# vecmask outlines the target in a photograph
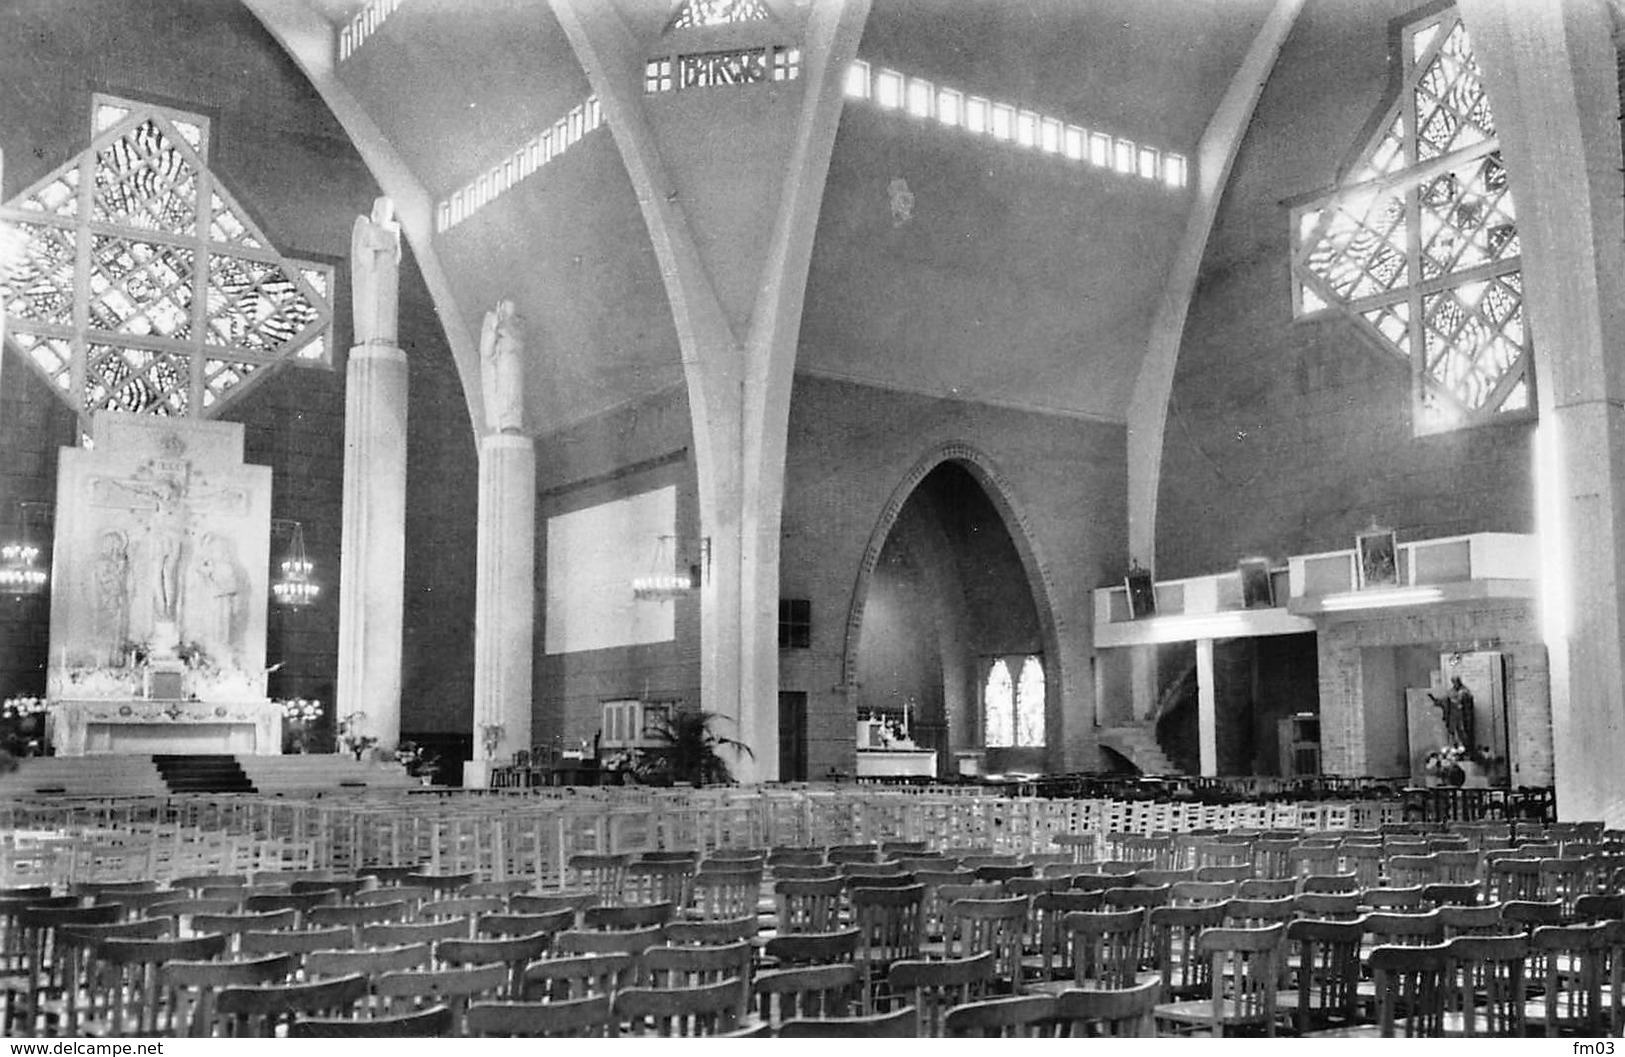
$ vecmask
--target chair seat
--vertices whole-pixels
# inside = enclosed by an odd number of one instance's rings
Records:
[[[1380,1029],[1375,1025],[1360,1025],[1340,1028],[1326,1029],[1304,1032],[1296,1037],[1301,1038],[1337,1038],[1360,1039],[1374,1039],[1381,1038]]]
[[[1202,999],[1159,1004],[1154,1008],[1153,1015],[1158,1020],[1200,1025],[1212,1023],[1214,1004],[1211,999]],[[1228,1026],[1262,1025],[1268,1019],[1260,1013],[1242,1016],[1236,1003],[1228,999],[1220,1001],[1220,1021]]]

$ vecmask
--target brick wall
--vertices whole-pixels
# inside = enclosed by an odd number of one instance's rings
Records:
[[[1285,556],[1351,546],[1354,533],[1374,523],[1395,527],[1403,540],[1479,531],[1532,531],[1531,425],[1508,423],[1420,438],[1411,432],[1411,367],[1339,318],[1300,323],[1291,316],[1289,217],[1291,203],[1334,186],[1388,88],[1389,21],[1415,6],[1398,0],[1356,5],[1311,0],[1281,53],[1237,159],[1205,256],[1182,345],[1168,411],[1157,534],[1157,573],[1169,578],[1229,568],[1242,555]]]
[[[1363,666],[1377,661],[1364,651],[1424,646],[1434,653],[1493,649],[1504,655],[1513,785],[1541,785],[1553,782],[1552,732],[1546,652],[1540,640],[1534,603],[1518,600],[1496,599],[1427,607],[1427,611],[1328,622],[1318,635],[1322,765],[1328,774],[1361,775],[1371,773],[1368,756],[1367,707]]]
[[[791,404],[780,574],[782,596],[812,600],[812,648],[781,651],[781,689],[808,693],[809,775],[854,769],[853,720],[857,705],[847,690],[861,624],[851,624],[856,599],[883,541],[882,532],[908,495],[907,482],[921,480],[946,452],[974,452],[982,467],[978,479],[994,500],[1027,570],[1040,625],[1054,629],[1045,654],[1059,653],[1059,664],[1049,664],[1049,768],[1095,767],[1092,619],[1092,588],[1122,577],[1124,558],[1124,431],[1121,426],[953,400],[936,399],[798,374]]]

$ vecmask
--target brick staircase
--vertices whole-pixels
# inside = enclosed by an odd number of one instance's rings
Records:
[[[1145,775],[1165,775],[1182,773],[1162,750],[1156,738],[1154,727],[1150,724],[1137,724],[1100,729],[1098,733],[1100,744],[1115,751],[1135,766]]]

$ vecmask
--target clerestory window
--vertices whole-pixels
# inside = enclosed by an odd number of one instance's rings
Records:
[[[94,99],[92,139],[87,149],[6,204],[4,215],[27,242],[22,261],[0,283],[8,339],[66,404],[85,414],[104,409],[178,417],[211,417],[283,362],[330,367],[333,275],[331,266],[283,257],[208,167],[210,122],[195,114],[99,95]]]
[[[1534,411],[1532,345],[1524,311],[1520,249],[1513,198],[1481,72],[1460,15],[1453,9],[1418,20],[1403,31],[1403,88],[1382,114],[1376,132],[1339,188],[1293,211],[1293,297],[1297,317],[1342,314],[1384,350],[1408,361],[1412,371],[1413,421],[1417,433],[1443,431]]]

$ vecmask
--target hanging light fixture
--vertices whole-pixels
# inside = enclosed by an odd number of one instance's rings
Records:
[[[668,545],[675,537],[661,535],[659,539],[651,573],[637,577],[632,582],[634,597],[639,600],[658,601],[672,600],[689,594],[697,589],[701,581],[702,570],[699,564],[691,565],[687,571],[679,572],[673,569],[673,562],[668,552]],[[709,557],[709,540],[702,542],[702,548]]]
[[[28,509],[33,503],[18,502],[18,533],[15,539],[0,547],[0,590],[18,596],[38,595],[44,591],[48,581],[48,573],[36,565],[40,550],[31,541],[28,529]]]
[[[311,605],[319,593],[320,585],[312,579],[313,565],[307,558],[301,521],[291,521],[292,537],[287,557],[280,563],[281,579],[274,583],[272,589],[279,605],[295,608]]]

